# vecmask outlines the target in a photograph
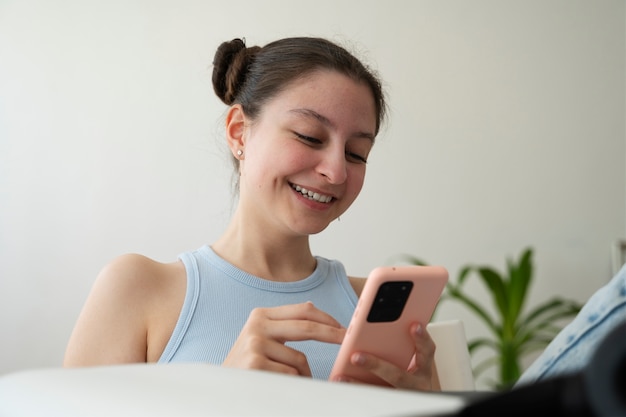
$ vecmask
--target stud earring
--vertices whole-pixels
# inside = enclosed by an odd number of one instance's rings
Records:
[[[243,154],[243,152],[240,148],[236,153],[238,157],[241,157]]]

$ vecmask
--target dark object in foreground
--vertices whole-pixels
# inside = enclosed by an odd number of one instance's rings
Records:
[[[462,417],[499,415],[514,416],[547,415],[554,417],[564,416],[573,417],[585,416],[604,417],[626,416],[626,320],[621,325],[617,326],[599,345],[587,367],[578,372],[549,379],[495,394],[478,397],[456,415]]]

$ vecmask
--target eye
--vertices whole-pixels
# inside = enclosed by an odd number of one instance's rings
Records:
[[[294,135],[300,140],[309,144],[313,145],[317,145],[322,144],[322,141],[318,139],[308,136],[299,133],[294,131]]]
[[[295,137],[300,141],[310,146],[319,147],[324,145],[324,140],[322,140],[293,131],[292,132]],[[357,152],[354,150],[350,150],[346,149],[345,154],[346,158],[349,162],[361,164],[367,164],[367,157],[363,156],[363,152]],[[367,155],[367,152],[364,153]]]
[[[346,159],[351,162],[358,163],[366,164],[368,160],[364,157],[356,153],[352,152],[346,151]]]

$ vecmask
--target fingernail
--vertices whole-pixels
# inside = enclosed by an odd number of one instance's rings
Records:
[[[363,354],[359,353],[356,353],[352,355],[352,363],[356,365],[363,365],[365,362],[365,357]]]

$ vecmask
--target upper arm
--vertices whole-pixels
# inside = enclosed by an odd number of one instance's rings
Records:
[[[148,309],[152,286],[151,273],[153,260],[137,255],[125,255],[114,260],[101,271],[96,280],[80,314],[69,341],[64,358],[64,366],[82,366],[119,363],[145,362],[147,349]]]

